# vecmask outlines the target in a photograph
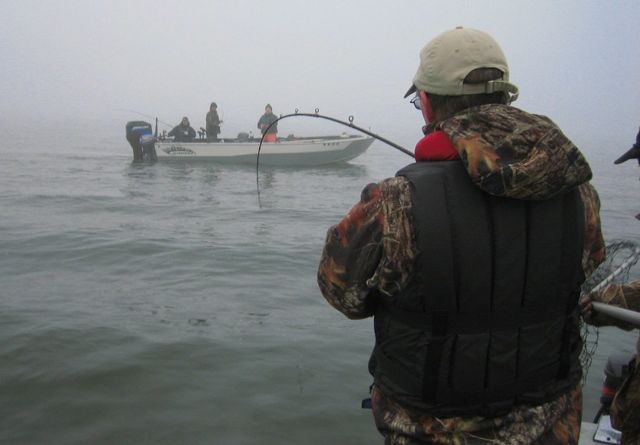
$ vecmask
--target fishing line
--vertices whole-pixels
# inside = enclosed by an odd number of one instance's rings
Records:
[[[352,114],[348,118],[348,122],[343,121],[332,117],[319,114],[319,109],[315,108],[315,113],[300,113],[296,108],[294,113],[280,116],[267,127],[262,135],[258,148],[256,163],[256,182],[258,194],[258,200],[260,199],[259,176],[259,164],[261,148],[265,137],[271,127],[281,120],[292,117],[310,117],[323,119],[347,126],[374,138],[414,158],[414,154],[410,151],[399,145],[387,139],[367,130],[357,126],[353,122],[354,118]]]
[[[146,114],[133,110],[121,108],[120,108],[115,110],[120,111],[124,111],[136,114],[140,116],[145,117],[151,119],[155,119],[160,123],[161,123],[169,128],[173,128],[175,126],[173,125],[158,119],[157,117]]]

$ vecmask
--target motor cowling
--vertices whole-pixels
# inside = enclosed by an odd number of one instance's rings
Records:
[[[126,138],[132,147],[133,153],[134,161],[152,160],[156,160],[155,145],[155,139],[153,135],[152,125],[144,121],[131,121],[126,123]]]

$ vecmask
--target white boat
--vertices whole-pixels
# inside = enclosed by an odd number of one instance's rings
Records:
[[[345,136],[302,138],[290,140],[283,140],[273,143],[263,143],[260,149],[260,164],[267,165],[292,166],[299,166],[320,165],[348,161],[364,153],[373,141],[373,138],[361,136]],[[165,140],[155,142],[155,152],[158,160],[192,159],[245,164],[255,164],[258,155],[259,141],[240,142],[224,140],[220,142],[177,142]]]
[[[158,139],[151,134],[151,125],[144,122],[128,122],[127,127],[127,139],[131,144],[134,154],[134,160],[197,160],[239,164],[256,164],[260,142],[260,138],[241,137],[234,139],[222,139],[218,142],[208,142],[204,139],[196,139],[190,142],[179,142],[169,139]],[[355,158],[365,152],[373,142],[373,137],[343,134],[336,136],[306,137],[294,137],[280,138],[274,143],[262,143],[259,156],[259,165],[292,166],[314,166],[345,162]]]

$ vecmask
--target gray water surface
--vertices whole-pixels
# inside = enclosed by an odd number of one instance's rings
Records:
[[[327,227],[337,222],[357,200],[364,185],[391,175],[410,160],[405,155],[376,142],[366,154],[349,163],[332,167],[297,169],[260,168],[258,196],[255,169],[202,163],[132,164],[130,149],[124,138],[124,123],[88,123],[80,132],[70,124],[56,122],[30,132],[7,132],[0,149],[0,444],[102,444],[125,443],[152,444],[349,444],[382,443],[369,412],[359,407],[371,381],[366,365],[373,342],[371,320],[349,321],[326,304],[316,286],[316,270]],[[640,224],[631,217],[637,212],[637,166],[612,167],[612,156],[596,152],[590,159],[601,196],[606,237],[640,240]],[[603,362],[610,351],[633,351],[635,334],[607,328],[601,330],[598,350],[585,390],[585,419],[591,418],[597,409]]]

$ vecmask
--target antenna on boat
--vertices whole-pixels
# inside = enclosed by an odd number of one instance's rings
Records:
[[[260,203],[259,172],[259,167],[260,153],[265,136],[268,132],[269,129],[279,121],[291,117],[310,117],[323,119],[338,123],[354,129],[374,138],[412,157],[415,157],[412,152],[397,144],[385,138],[365,129],[353,124],[354,118],[352,114],[348,118],[348,122],[343,121],[332,117],[319,114],[319,108],[315,108],[315,113],[300,113],[296,107],[295,112],[285,115],[281,115],[268,126],[263,133],[258,148],[256,162],[256,181],[258,193],[258,200]]]

